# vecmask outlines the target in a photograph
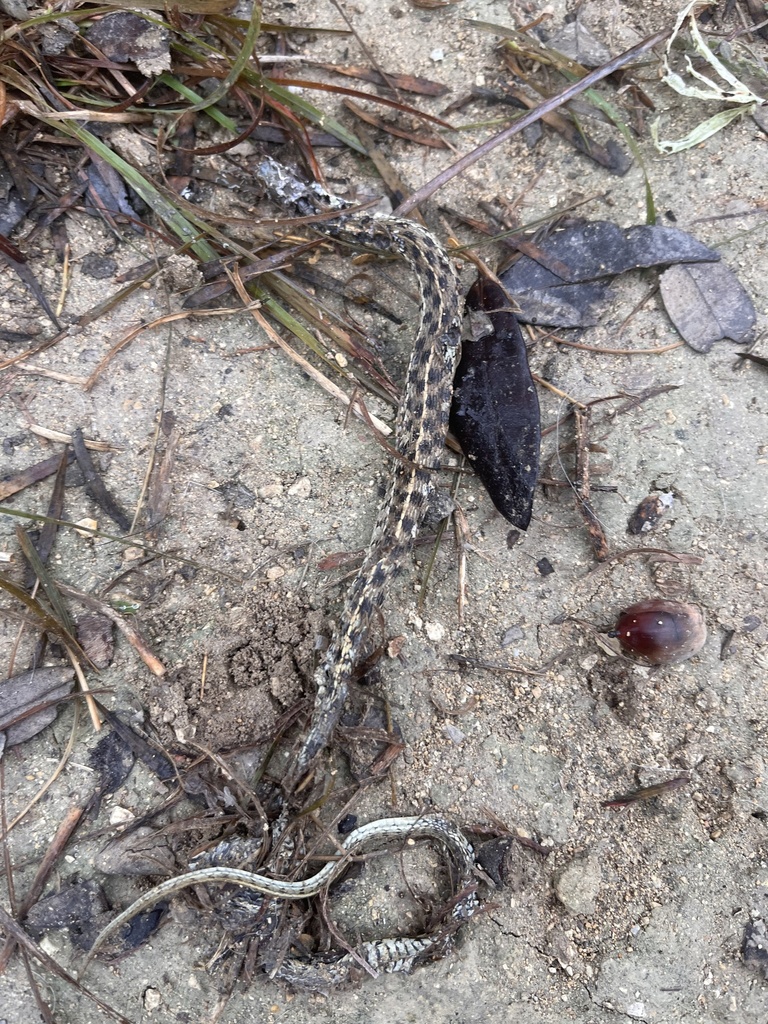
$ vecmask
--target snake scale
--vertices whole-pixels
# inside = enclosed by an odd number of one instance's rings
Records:
[[[231,884],[281,900],[295,900],[311,897],[327,889],[349,866],[349,856],[373,846],[396,841],[403,842],[430,839],[442,847],[453,869],[457,896],[451,911],[451,924],[443,930],[420,938],[396,937],[361,944],[354,953],[322,955],[305,958],[288,956],[270,965],[269,956],[262,962],[272,977],[279,978],[295,988],[326,991],[350,979],[362,960],[374,971],[392,972],[409,970],[418,962],[443,955],[449,948],[454,931],[473,915],[478,905],[473,878],[475,862],[473,849],[458,828],[450,822],[436,815],[420,817],[402,817],[378,819],[356,829],[347,836],[342,845],[344,856],[328,863],[314,875],[302,881],[289,881],[227,866],[201,867],[170,879],[151,889],[110,922],[97,937],[88,955],[89,962],[107,938],[137,915],[152,908],[159,902],[190,886],[204,884]]]
[[[388,581],[397,573],[417,534],[431,493],[431,473],[438,469],[446,435],[452,395],[452,385],[460,347],[461,307],[456,273],[442,246],[430,232],[411,220],[387,216],[343,214],[315,225],[324,235],[368,249],[401,256],[413,269],[420,287],[419,324],[408,367],[403,398],[396,421],[394,446],[401,458],[394,461],[389,488],[376,523],[365,559],[349,590],[339,625],[315,674],[316,696],[309,732],[298,755],[292,781],[300,781],[329,742],[342,710],[355,661],[373,613],[382,603]],[[279,204],[294,208],[302,215],[312,215],[330,209],[343,209],[346,203],[315,184],[305,184],[268,156],[259,162],[255,171]]]
[[[393,461],[390,485],[362,565],[350,587],[338,626],[315,676],[316,696],[309,729],[285,786],[288,795],[311,770],[319,754],[328,746],[344,705],[353,668],[372,615],[382,604],[387,584],[400,569],[421,525],[432,488],[431,474],[438,469],[448,423],[454,373],[459,353],[461,306],[456,273],[442,246],[429,231],[409,219],[345,212],[346,203],[315,184],[307,184],[267,156],[257,164],[256,173],[275,200],[307,217],[338,209],[339,215],[315,225],[322,234],[366,249],[402,257],[416,274],[420,290],[419,324],[410,359],[403,398],[396,421],[394,444],[399,457]],[[139,913],[188,886],[200,884],[234,884],[274,900],[304,899],[326,890],[347,867],[349,856],[373,845],[427,839],[441,846],[452,866],[455,893],[450,922],[440,930],[418,938],[399,937],[360,944],[353,953],[317,955],[310,957],[280,956],[271,964],[269,948],[261,961],[272,977],[282,978],[293,987],[325,991],[349,979],[364,963],[375,972],[409,970],[418,962],[445,954],[456,930],[476,912],[474,851],[459,829],[443,817],[431,816],[378,819],[352,831],[343,843],[344,855],[305,880],[291,881],[226,866],[209,866],[193,869],[150,890],[119,915],[96,938],[89,959],[110,935]]]

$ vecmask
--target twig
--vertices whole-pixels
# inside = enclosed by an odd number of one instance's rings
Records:
[[[166,670],[164,665],[149,650],[139,632],[107,603],[93,596],[57,581],[58,588],[66,595],[73,598],[93,610],[108,617],[123,634],[155,676],[163,676]]]
[[[32,433],[38,436],[49,440],[68,444],[72,444],[72,436],[67,433],[47,428],[35,423],[29,423],[28,428]],[[90,439],[84,439],[84,445],[89,450],[102,452],[119,451],[120,448],[107,442],[98,441]]]
[[[40,897],[50,874],[74,831],[80,822],[86,809],[86,806],[73,806],[66,814],[40,863],[34,879],[26,895],[19,905],[17,912],[18,919],[22,921]],[[4,973],[17,943],[9,936],[0,954],[0,976]]]
[[[120,1024],[134,1024],[129,1019],[118,1012],[84,986],[72,975],[63,968],[36,943],[32,939],[4,908],[0,905],[0,925],[6,936],[12,938],[55,976],[67,982],[102,1009],[107,1015]]]
[[[395,211],[396,216],[404,216],[452,179],[484,157],[495,148],[522,131],[548,113],[560,107],[666,39],[672,33],[668,28],[651,36],[590,73],[538,106],[505,129],[447,168],[407,198]]]
[[[75,651],[67,645],[65,645],[66,652],[72,664],[82,692],[83,692],[93,727],[96,732],[101,731],[102,720],[97,708],[94,698],[90,691],[90,688]]]
[[[589,426],[591,410],[574,408],[576,441],[575,472],[574,491],[576,495],[578,506],[586,525],[595,557],[601,563],[608,555],[608,545],[604,530],[591,504],[589,474],[590,445],[589,440]]]
[[[107,489],[88,452],[81,428],[76,428],[72,435],[72,445],[77,461],[85,480],[86,492],[109,517],[125,532],[130,532],[132,524],[131,519],[128,515],[119,505],[116,499]]]
[[[60,775],[71,755],[75,743],[79,721],[79,701],[74,704],[74,719],[67,745],[53,773],[24,808],[10,823],[7,829],[9,833],[26,815],[43,796]]]

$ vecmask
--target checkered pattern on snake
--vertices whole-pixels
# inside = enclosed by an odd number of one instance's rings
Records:
[[[417,274],[421,296],[419,323],[395,430],[395,447],[401,457],[394,462],[388,494],[379,514],[366,557],[348,593],[338,629],[315,676],[317,694],[309,731],[285,789],[289,792],[310,769],[316,756],[328,745],[346,699],[350,676],[371,616],[383,601],[386,585],[400,567],[419,529],[432,485],[431,473],[438,468],[445,437],[460,338],[460,303],[456,274],[442,247],[428,231],[412,221],[383,216],[344,214],[316,226],[325,235],[370,249],[401,255]],[[436,932],[418,938],[398,937],[363,943],[352,953],[304,957],[274,955],[268,931],[264,935],[262,962],[272,977],[279,977],[294,987],[325,991],[351,978],[363,963],[375,971],[409,971],[416,963],[445,954],[457,929],[476,912],[474,850],[457,827],[440,816],[378,819],[353,831],[342,843],[346,855],[385,842],[430,839],[440,844],[452,865],[455,895],[449,922]],[[264,894],[267,921],[275,921],[278,916],[270,902],[306,898],[327,889],[349,863],[344,859],[330,862],[308,880],[290,881],[222,865],[195,868],[152,889],[114,919],[96,939],[90,957],[114,931],[138,913],[192,884],[232,884]],[[342,209],[346,204],[317,186],[304,184],[279,163],[265,157],[256,170],[277,200],[305,215],[325,209]],[[223,856],[237,855],[228,849]],[[277,870],[269,861],[266,869]]]
[[[273,900],[295,900],[314,896],[325,890],[348,868],[350,855],[383,843],[430,839],[441,847],[452,868],[455,896],[449,922],[442,929],[421,937],[394,937],[361,944],[353,953],[333,953],[308,957],[274,956],[270,946],[271,935],[268,927],[262,936],[261,963],[272,977],[281,979],[294,988],[325,992],[353,978],[364,962],[374,972],[408,971],[418,963],[444,955],[450,947],[455,933],[476,911],[478,904],[473,877],[475,864],[473,848],[454,824],[437,815],[420,817],[401,817],[375,820],[352,831],[341,844],[345,856],[329,862],[314,875],[304,880],[290,881],[222,865],[199,867],[164,882],[148,891],[109,923],[97,937],[89,953],[86,966],[108,937],[134,917],[189,886],[216,884],[231,884],[260,893]],[[279,915],[274,909],[271,915],[272,929]],[[233,853],[229,850],[221,854],[228,859]],[[220,856],[218,848],[207,857]]]
[[[402,256],[416,274],[420,290],[419,322],[395,428],[394,446],[402,458],[394,461],[388,493],[380,512],[364,561],[349,590],[339,624],[323,660],[315,673],[316,697],[309,731],[299,752],[289,784],[298,782],[310,769],[315,759],[328,744],[343,708],[357,655],[374,611],[383,603],[387,582],[399,571],[422,522],[432,485],[431,475],[438,467],[447,429],[453,379],[460,346],[461,307],[456,273],[442,246],[430,232],[411,220],[375,215],[343,214],[315,225],[324,235],[368,249]],[[255,171],[277,201],[306,215],[345,207],[345,203],[319,186],[302,182],[282,165],[268,157],[261,160]]]

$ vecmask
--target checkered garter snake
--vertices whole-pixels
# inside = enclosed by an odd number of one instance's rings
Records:
[[[418,532],[432,488],[431,475],[438,467],[448,423],[454,373],[459,351],[461,309],[456,272],[442,247],[428,231],[412,221],[392,217],[342,212],[347,204],[316,185],[307,185],[270,157],[260,161],[255,171],[275,199],[305,216],[329,210],[341,210],[338,216],[316,225],[321,234],[364,248],[401,256],[416,273],[420,289],[419,324],[408,369],[404,395],[395,426],[395,458],[387,496],[380,511],[365,559],[349,590],[339,624],[315,676],[317,692],[309,730],[285,787],[288,795],[309,771],[318,755],[327,747],[344,705],[353,668],[372,615],[382,604],[387,584],[398,571]],[[273,956],[267,930],[261,962],[271,976],[281,978],[294,987],[326,991],[349,979],[360,967],[389,972],[409,970],[417,963],[443,955],[451,945],[453,934],[476,910],[474,850],[457,827],[438,815],[377,819],[354,830],[342,843],[344,855],[305,880],[290,881],[223,865],[194,868],[155,887],[120,914],[97,936],[89,960],[107,937],[139,913],[188,886],[202,884],[231,884],[262,894],[262,912],[274,931],[277,909],[269,901],[305,899],[323,892],[347,868],[350,855],[369,846],[426,839],[440,845],[451,865],[455,892],[449,919],[443,927],[419,938],[399,937],[363,943],[352,952],[307,957]],[[273,862],[267,861],[266,870],[277,871]]]
[[[343,213],[316,226],[325,235],[363,248],[401,256],[416,274],[420,290],[419,322],[407,373],[404,394],[396,422],[394,445],[400,457],[393,464],[390,484],[363,563],[348,592],[338,628],[315,675],[316,697],[309,731],[298,754],[291,780],[299,782],[328,744],[343,707],[355,661],[373,613],[383,602],[387,583],[398,572],[418,532],[432,488],[431,475],[438,468],[446,434],[452,394],[452,383],[460,347],[461,307],[456,273],[442,246],[431,233],[413,221],[386,216]],[[315,184],[309,186],[268,156],[260,161],[255,172],[278,202],[308,215],[348,205]]]
[[[151,889],[110,922],[98,936],[89,953],[87,964],[109,936],[139,914],[187,887],[196,885],[229,884],[254,891],[274,900],[296,900],[311,897],[327,889],[347,868],[351,855],[369,847],[398,841],[402,843],[427,839],[441,846],[453,870],[456,895],[447,924],[442,929],[419,938],[395,937],[361,944],[352,953],[307,957],[287,956],[274,958],[269,948],[270,934],[265,935],[267,950],[260,960],[271,976],[297,988],[324,992],[355,977],[355,973],[366,965],[373,973],[407,971],[420,962],[441,957],[450,947],[453,935],[475,912],[477,905],[473,876],[475,863],[473,849],[456,825],[436,815],[420,817],[403,817],[379,819],[357,828],[342,843],[343,856],[328,863],[312,877],[298,881],[289,881],[227,866],[208,866],[190,870]],[[273,929],[278,910],[266,905],[266,916]]]

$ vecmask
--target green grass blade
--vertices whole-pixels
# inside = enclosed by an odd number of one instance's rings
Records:
[[[226,77],[214,88],[209,96],[200,99],[188,109],[188,113],[206,109],[224,98],[246,69],[251,58],[261,29],[261,4],[254,1],[242,46],[233,63]]]
[[[195,104],[203,100],[200,94],[191,89],[170,73],[165,72],[159,77],[158,82],[171,88],[184,98]],[[216,107],[199,108],[193,105],[189,110],[201,109],[218,124],[235,135],[238,133],[238,127],[235,121],[223,113]]]

